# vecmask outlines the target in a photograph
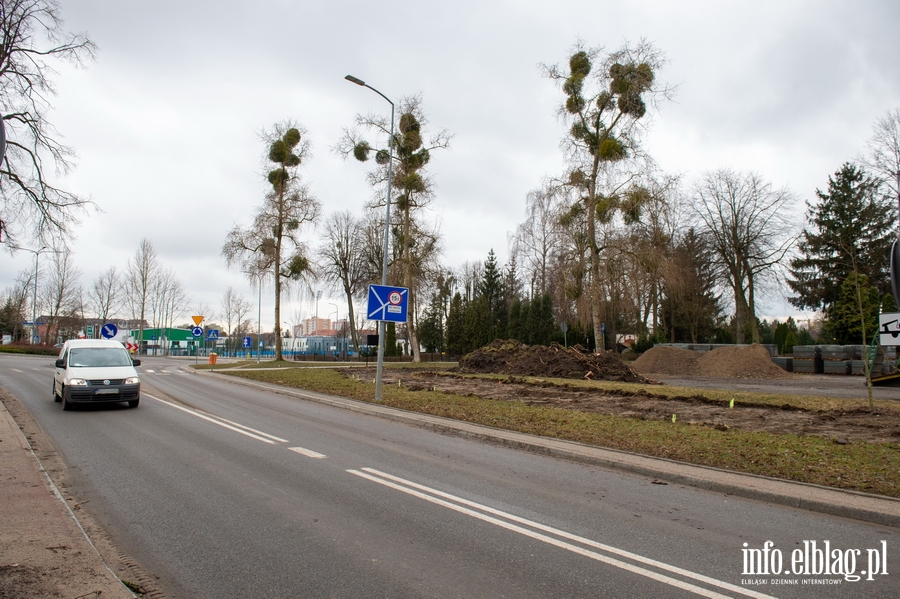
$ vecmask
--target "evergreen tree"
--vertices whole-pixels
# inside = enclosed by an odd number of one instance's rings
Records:
[[[479,326],[485,328],[478,337],[486,344],[500,337],[502,332],[500,325],[505,319],[501,314],[503,310],[502,284],[503,285],[501,270],[498,265],[494,251],[491,249],[484,264],[481,279],[478,286],[478,295],[482,301],[477,314]]]
[[[819,201],[816,205],[808,204],[807,218],[810,225],[802,234],[798,244],[799,256],[791,261],[789,284],[796,295],[788,299],[797,308],[829,311],[838,301],[841,287],[855,270],[866,277],[869,283],[883,293],[890,292],[889,269],[891,244],[896,237],[896,219],[891,200],[879,192],[878,181],[852,163],[845,163],[834,175],[829,177],[827,192],[816,191]],[[836,330],[845,330],[841,324]]]
[[[467,353],[467,346],[465,338],[465,322],[464,303],[461,294],[457,291],[453,296],[450,302],[447,319],[446,332],[446,336],[447,350],[450,355],[461,356]]]
[[[385,329],[385,356],[397,356],[401,355],[397,341],[396,332],[396,324],[393,322],[387,322]]]
[[[878,330],[878,317],[881,305],[882,294],[875,287],[870,285],[867,275],[852,272],[841,285],[838,301],[831,305],[826,312],[827,319],[826,330],[832,337],[837,344],[867,344]]]

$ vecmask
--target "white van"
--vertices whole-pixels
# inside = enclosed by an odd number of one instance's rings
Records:
[[[78,339],[66,341],[55,364],[56,368],[53,385],[54,402],[62,402],[64,410],[70,410],[77,403],[100,403],[127,402],[131,408],[139,406],[140,392],[140,379],[134,367],[140,365],[140,360],[132,359],[129,353],[120,342],[111,340],[98,340]]]

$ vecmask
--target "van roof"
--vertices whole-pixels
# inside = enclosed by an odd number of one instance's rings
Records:
[[[74,339],[65,341],[63,348],[63,350],[74,347],[83,348],[89,348],[93,347],[100,348],[110,347],[123,348],[124,350],[124,346],[120,341],[105,339]]]

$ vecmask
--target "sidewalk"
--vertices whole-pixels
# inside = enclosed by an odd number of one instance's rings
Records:
[[[37,598],[52,597],[94,599],[131,599],[135,597],[107,567],[54,485],[43,471],[26,438],[4,405],[0,401],[0,596]]]

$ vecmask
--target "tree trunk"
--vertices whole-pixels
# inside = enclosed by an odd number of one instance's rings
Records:
[[[414,317],[415,313],[415,300],[412,257],[410,243],[411,219],[409,207],[407,199],[407,205],[404,210],[403,225],[403,240],[404,284],[408,289],[408,312],[407,327],[408,339],[411,350],[413,362],[421,362],[421,357]]]
[[[748,296],[749,300],[748,305],[748,319],[751,329],[751,337],[752,343],[761,343],[759,330],[757,325],[757,321],[755,313],[755,294],[752,276],[751,277],[748,284]]]
[[[349,286],[345,284],[344,288],[348,304],[348,319],[350,324],[351,334],[351,338],[354,348],[354,350],[358,352],[359,346],[358,332],[356,326],[353,305],[352,294]]]
[[[736,281],[733,284],[735,307],[735,339],[737,344],[744,344],[744,325],[745,319],[744,304],[745,302],[740,282]]]

